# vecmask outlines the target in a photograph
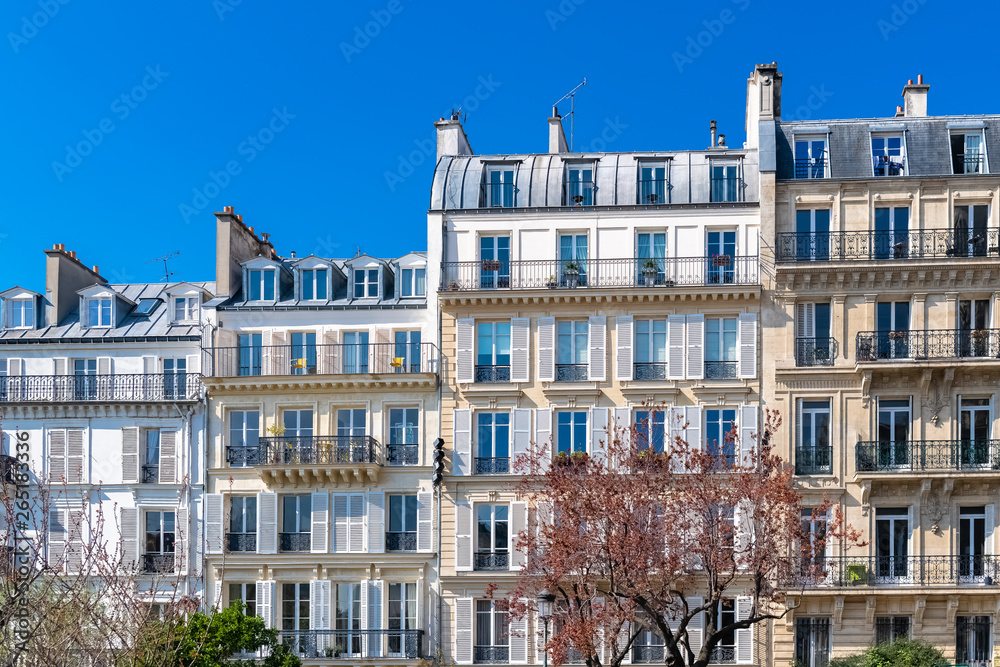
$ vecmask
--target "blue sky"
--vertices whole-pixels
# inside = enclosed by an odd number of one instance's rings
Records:
[[[169,264],[174,280],[214,280],[214,212],[232,204],[248,224],[270,234],[280,254],[352,256],[357,250],[390,257],[425,248],[426,213],[433,162],[433,121],[461,105],[472,148],[479,153],[545,152],[550,105],[586,77],[587,84],[576,97],[575,147],[614,151],[704,148],[711,118],[733,146],[744,140],[745,81],[755,62],[776,61],[784,75],[783,116],[798,118],[891,116],[907,78],[926,77],[930,114],[999,112],[1000,98],[986,27],[998,19],[996,3],[924,0],[812,3],[753,0],[628,3],[587,0],[447,4],[407,0],[278,3],[259,0],[179,0],[175,2],[10,0],[0,10],[0,69],[7,93],[0,108],[5,129],[0,174],[0,285],[44,289],[44,248],[62,242],[111,281],[162,281],[162,265],[148,261],[180,251]]]

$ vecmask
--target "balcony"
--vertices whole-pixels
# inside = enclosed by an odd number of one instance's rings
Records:
[[[509,646],[474,646],[474,664],[509,664]]]
[[[808,158],[804,159],[795,159],[794,164],[794,179],[803,179],[824,178],[829,176],[829,164],[827,158]]]
[[[279,641],[291,647],[302,659],[341,659],[347,661],[353,661],[364,658],[378,658],[382,657],[415,660],[420,659],[423,634],[423,630],[310,630],[294,632],[279,631]]]
[[[956,229],[933,229],[889,232],[872,230],[806,233],[784,232],[777,235],[776,255],[779,262],[819,261],[916,261],[934,259],[984,258],[1000,256],[1000,229],[994,228],[975,231],[971,235],[968,226]]]
[[[227,448],[227,458],[253,462],[264,480],[274,484],[312,483],[318,480],[329,480],[347,483],[377,481],[378,472],[383,464],[383,453],[381,444],[370,435],[332,435],[328,436],[288,436],[260,437],[257,454],[248,456],[245,447]]]
[[[417,552],[417,536],[416,532],[387,532],[385,535],[386,542],[385,547],[386,551],[405,552]]]
[[[510,383],[510,365],[475,365],[475,376],[474,381],[477,383]]]
[[[826,446],[804,447],[797,447],[795,450],[795,475],[802,475],[832,474],[832,457],[833,449],[831,445]]]
[[[0,377],[0,403],[109,402],[181,402],[201,400],[204,393],[200,374],[122,374],[100,375],[32,375]]]
[[[663,645],[635,645],[632,649],[632,662],[638,664],[664,664],[665,648]]]
[[[669,194],[672,189],[671,184],[665,179],[645,179],[638,182],[637,205],[653,205],[666,204],[670,203]]]
[[[905,442],[877,441],[863,441],[856,444],[856,470],[858,474],[872,472],[887,473],[928,472],[1000,472],[1000,440],[922,440]]]
[[[796,366],[802,367],[833,366],[838,352],[838,342],[833,337],[797,337],[795,341],[795,358]]]
[[[706,361],[704,365],[704,371],[705,379],[713,380],[722,379],[736,379],[738,371],[738,361]]]
[[[143,572],[147,574],[164,574],[173,573],[175,569],[175,553],[152,553],[148,552],[143,555]]]
[[[1000,556],[988,555],[895,556],[837,556],[795,561],[795,566],[786,575],[791,586],[810,588],[833,587],[964,586],[993,586],[1000,582]]]
[[[474,461],[476,475],[502,475],[510,473],[510,459],[498,457],[476,457]]]
[[[973,174],[988,173],[988,164],[986,166],[985,155],[981,153],[968,153],[966,154],[958,154],[953,157],[953,167],[956,174]]]
[[[513,183],[489,182],[491,183],[483,183],[480,187],[480,208],[510,208],[516,206],[516,195],[518,191]]]
[[[261,450],[259,446],[226,446],[226,462],[231,467],[247,467],[259,465],[261,461]]]
[[[633,376],[636,381],[645,381],[666,380],[667,376],[667,365],[665,362],[661,363],[648,363],[642,362],[633,364]]]
[[[206,349],[205,360],[209,377],[227,378],[273,376],[322,376],[378,374],[389,375],[436,374],[438,370],[438,349],[433,343],[408,344],[382,343],[362,344],[321,344],[300,346],[284,345],[237,347],[215,347]]]
[[[281,532],[279,535],[279,542],[278,546],[280,552],[309,552],[311,548],[311,533],[293,532]]]
[[[555,382],[582,382],[587,381],[588,375],[588,364],[555,364]]]
[[[142,465],[142,484],[159,484],[159,465]]]
[[[410,466],[418,464],[419,451],[418,453],[419,444],[407,444],[391,443],[386,446],[386,464],[390,466]]]
[[[597,187],[594,181],[590,180],[567,180],[563,185],[563,198],[562,205],[572,207],[587,206],[591,206],[595,204],[595,196]]]
[[[254,553],[257,549],[257,544],[256,533],[238,533],[226,532],[226,551],[232,553]]]
[[[11,485],[15,484],[15,475],[18,470],[18,463],[16,457],[5,454],[0,454],[0,484],[5,485]]]
[[[594,288],[598,289],[627,288],[663,289],[680,286],[759,285],[758,256],[721,255],[716,257],[694,257],[557,260],[487,260],[443,263],[441,291],[525,290]]]
[[[943,359],[956,360],[1000,360],[1000,329],[983,329],[977,330],[946,329],[940,330],[888,331],[858,332],[856,344],[856,363],[863,363],[893,361],[923,361]]]
[[[509,554],[506,552],[477,551],[474,555],[474,570],[481,571],[505,571],[509,569]]]

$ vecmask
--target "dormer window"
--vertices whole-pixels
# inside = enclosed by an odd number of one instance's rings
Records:
[[[808,136],[795,135],[795,178],[823,178],[827,176],[827,160],[826,135]]]
[[[174,304],[174,322],[198,322],[198,301],[197,297],[175,297],[173,302]]]
[[[514,171],[513,166],[507,165],[488,166],[485,176],[486,180],[484,184],[484,206],[489,207],[515,207],[515,200]]]
[[[711,166],[711,202],[737,202],[741,200],[742,190],[738,163],[721,163],[713,162]]]
[[[300,275],[301,289],[301,300],[327,300],[327,289],[328,273],[327,269],[321,268],[309,269],[302,270]]]
[[[873,167],[873,175],[877,177],[906,175],[905,155],[903,137],[901,133],[875,135],[874,133],[871,138]]]
[[[248,275],[249,301],[275,301],[275,271],[272,269],[250,269]]]
[[[34,328],[35,324],[35,312],[33,299],[13,299],[7,301],[7,315],[6,328],[12,329],[29,328]]]
[[[951,133],[951,149],[954,174],[968,174],[989,173],[985,160],[985,144],[982,129],[955,132]]]
[[[565,172],[564,195],[564,206],[590,206],[595,204],[594,194],[596,189],[594,179],[593,165],[588,164],[584,165],[569,165]]]
[[[89,327],[108,327],[112,326],[112,299],[109,297],[100,297],[87,299],[87,322]]]
[[[353,270],[354,280],[354,298],[379,297],[379,272],[378,268],[359,268]]]
[[[639,197],[638,204],[642,205],[647,204],[651,205],[668,203],[667,192],[669,188],[667,182],[665,164],[661,162],[642,162],[639,168]]]
[[[401,282],[402,280],[401,293],[401,297],[421,296],[425,296],[426,292],[425,283],[426,268],[401,268]]]

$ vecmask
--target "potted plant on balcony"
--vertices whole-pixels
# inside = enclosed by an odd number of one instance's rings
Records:
[[[499,271],[501,268],[501,261],[494,259],[485,259],[481,261],[482,267],[482,271],[486,272],[490,272]]]
[[[713,267],[729,267],[731,263],[731,256],[724,254],[714,254],[711,256],[712,262]]]
[[[656,278],[658,271],[657,261],[647,257],[643,262],[642,267],[642,272],[645,286],[650,287],[654,286],[656,282]]]
[[[574,261],[569,261],[564,266],[563,272],[566,279],[566,283],[567,287],[574,288],[577,286],[579,278],[580,268],[579,264]]]
[[[553,289],[557,287],[557,283],[554,275],[550,275],[547,279],[546,285],[549,289]]]
[[[280,449],[276,448],[271,451],[271,464],[276,465],[287,462],[287,453],[282,450],[287,450],[287,443],[286,446]],[[279,438],[284,435],[285,430],[284,426],[277,424],[272,424],[265,429],[266,433],[275,438]]]

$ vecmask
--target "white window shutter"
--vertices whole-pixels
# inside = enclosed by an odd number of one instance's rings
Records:
[[[748,501],[740,501],[734,509],[734,523],[735,527],[734,544],[737,562],[737,566],[742,567],[751,562],[750,553],[753,539],[752,508]]]
[[[272,580],[256,581],[256,615],[263,620],[266,628],[274,628],[274,614],[276,582]]]
[[[277,554],[278,503],[277,493],[262,492],[257,494],[257,506],[258,510],[257,523],[257,554]]]
[[[606,318],[602,316],[590,316],[588,331],[589,352],[588,367],[588,379],[592,381],[607,381],[607,333]]]
[[[538,321],[538,336],[539,340],[538,347],[538,379],[542,382],[555,382],[555,317],[540,317]]]
[[[68,374],[68,358],[64,357],[58,357],[54,359],[54,374],[58,376],[64,376]]]
[[[351,493],[349,497],[348,532],[349,546],[349,551],[355,553],[364,552],[366,548],[365,540],[366,536],[366,498],[364,493]]]
[[[417,551],[423,553],[429,553],[433,551],[433,493],[429,491],[422,491],[417,493]]]
[[[159,365],[157,356],[153,355],[142,355],[143,373],[149,375],[159,373]]]
[[[329,494],[325,492],[312,492],[311,497],[311,545],[310,549],[312,553],[327,553],[329,549]]]
[[[741,464],[745,466],[751,466],[756,449],[757,441],[756,437],[758,429],[758,406],[754,405],[741,405],[739,425],[740,449]]]
[[[684,315],[668,315],[667,320],[667,379],[685,379],[685,335],[686,319]]]
[[[68,512],[64,509],[50,509],[48,513],[49,517],[48,524],[48,554],[47,563],[50,568],[62,570],[66,559],[66,553],[68,538]]]
[[[616,316],[616,360],[615,379],[621,381],[629,381],[633,379],[633,316]]]
[[[510,570],[521,570],[524,566],[526,562],[526,553],[521,549],[516,546],[520,538],[522,532],[527,531],[528,515],[528,508],[526,502],[511,502],[509,541],[508,552],[510,555]]]
[[[312,580],[310,583],[310,628],[316,630],[330,630],[330,617],[332,584],[330,580]],[[321,636],[317,637],[318,641],[326,638]]]
[[[224,516],[223,495],[219,493],[207,493],[205,497],[205,520],[206,550],[208,554],[223,554],[223,526]]]
[[[621,664],[632,664],[632,651],[629,644],[631,637],[631,632],[632,628],[630,623],[626,623],[619,630],[615,652],[622,652],[623,656],[621,660]]]
[[[703,314],[687,315],[687,379],[703,379],[705,375],[704,369],[705,351],[705,318]]]
[[[385,493],[381,491],[372,491],[368,493],[368,520],[369,532],[368,539],[370,553],[384,553],[385,549]]]
[[[472,475],[472,411],[468,409],[457,409],[453,411],[454,417],[454,445],[452,475]]]
[[[703,449],[702,432],[702,410],[701,406],[685,407],[685,418],[687,422],[684,437],[691,451],[699,451]]]
[[[984,552],[987,556],[995,553],[995,504],[989,504],[985,506],[985,525]]]
[[[182,507],[176,509],[175,516],[175,568],[178,575],[186,575],[188,572],[189,551],[191,532],[191,524],[188,518],[189,514],[188,508]]]
[[[612,434],[620,439],[617,449],[623,456],[631,446],[631,412],[630,408],[624,407],[615,407],[613,410],[613,416],[614,422],[612,426]]]
[[[138,566],[139,554],[139,508],[130,507],[122,507],[120,513],[120,524],[123,553],[123,567],[130,568]]]
[[[64,429],[54,429],[49,432],[49,471],[52,484],[59,484],[64,477],[68,482],[66,442],[67,438],[67,431]]]
[[[361,630],[367,630],[369,621],[368,614],[368,608],[369,588],[370,580],[364,578],[360,583],[360,601],[359,599],[360,614],[359,625]],[[361,633],[361,655],[366,656],[368,655],[369,638],[367,633]]]
[[[530,382],[530,318],[511,318],[511,361],[510,378],[512,382]]]
[[[739,378],[755,378],[757,374],[757,313],[741,313],[738,318],[738,332]]]
[[[343,493],[334,493],[332,497],[333,501],[333,540],[332,551],[335,553],[345,553],[349,551],[348,528],[349,500],[349,494]]]
[[[456,541],[455,550],[456,556],[455,571],[473,571],[473,508],[470,502],[455,502],[455,522],[456,528],[455,537]]]
[[[525,408],[514,408],[511,415],[512,431],[511,463],[510,468],[511,472],[515,472],[516,460],[520,457],[526,457],[530,454],[531,432],[531,416],[532,410]]]
[[[473,318],[457,319],[456,326],[456,361],[457,365],[456,378],[459,383],[474,383],[475,339],[475,324]]]
[[[201,374],[201,354],[192,354],[190,355],[186,355],[186,373],[191,374]]]
[[[800,303],[796,305],[796,329],[795,336],[799,338],[812,338],[815,336],[814,327],[814,311],[815,305],[812,303]]]
[[[540,452],[544,451],[543,455],[538,458],[543,472],[548,468],[551,461],[553,450],[553,443],[551,442],[552,432],[552,408],[539,408],[535,410],[535,443],[536,451]]]
[[[736,630],[736,664],[753,664],[753,625],[749,628]],[[750,617],[752,609],[752,598],[748,596],[739,596],[736,601],[736,621],[746,620]]]
[[[111,357],[102,356],[97,358],[97,375],[112,375],[112,361]]]
[[[526,664],[528,661],[528,615],[524,614],[520,619],[511,619],[509,623],[509,629],[510,635],[509,660],[510,664]],[[525,599],[520,600],[526,605],[530,602]]]
[[[222,609],[223,601],[223,582],[221,578],[215,580],[213,590],[213,594],[212,607],[217,611]]]
[[[590,454],[599,465],[606,463],[609,424],[609,408],[603,407],[593,407],[590,412],[591,426],[591,433]]]
[[[21,358],[8,358],[8,377],[21,376],[23,373],[23,366]]]
[[[704,612],[699,612],[693,616],[687,626],[689,647],[696,657],[701,650],[703,643]],[[686,598],[690,609],[700,607],[703,603],[703,597],[694,596]]]
[[[367,612],[363,609],[361,614],[367,614],[367,630],[382,630],[382,604],[384,592],[384,582],[380,580],[368,580]],[[368,638],[368,650],[365,657],[381,658],[382,638],[381,633],[369,633]]]
[[[474,615],[474,606],[472,598],[456,598],[455,603],[455,651],[454,658],[457,665],[473,665]]]
[[[177,477],[177,431],[161,430],[160,435],[160,440],[159,483],[164,484],[171,484],[176,483]]]

